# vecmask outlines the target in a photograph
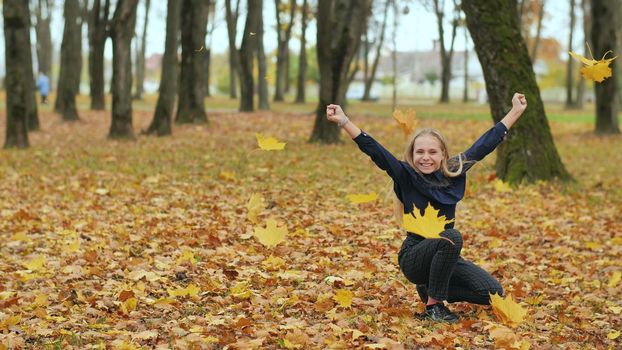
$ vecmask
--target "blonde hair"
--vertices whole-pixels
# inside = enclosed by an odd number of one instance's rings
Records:
[[[449,154],[446,141],[442,135],[437,130],[430,128],[425,128],[416,133],[407,146],[404,155],[404,159],[416,172],[421,173],[414,164],[414,159],[413,155],[414,151],[414,147],[416,139],[422,136],[432,136],[438,141],[441,147],[441,151],[443,156],[441,160],[440,169],[445,177],[456,177],[462,174],[464,163],[462,154],[458,155],[457,165],[454,158],[450,164]],[[401,228],[403,217],[404,205],[394,193],[394,214],[398,224]]]

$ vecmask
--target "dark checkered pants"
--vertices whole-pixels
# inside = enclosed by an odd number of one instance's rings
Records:
[[[442,237],[448,238],[453,244],[444,239],[423,239],[419,236],[409,234],[402,245],[398,257],[400,268],[410,282],[417,284],[417,290],[423,301],[427,302],[428,295],[437,300],[446,300],[450,303],[464,301],[484,305],[489,305],[489,293],[503,294],[503,289],[497,280],[487,272],[471,262],[460,257],[463,242],[461,234],[457,230],[448,229],[441,233]]]

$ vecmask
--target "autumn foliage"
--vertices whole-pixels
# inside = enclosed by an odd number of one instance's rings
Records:
[[[573,348],[615,348],[620,346],[621,312],[622,197],[620,172],[622,141],[618,138],[599,138],[589,133],[591,126],[579,123],[551,123],[552,131],[565,164],[578,182],[566,186],[544,183],[511,188],[494,178],[494,155],[471,169],[466,198],[458,205],[455,225],[464,235],[463,255],[492,273],[513,298],[508,310],[524,310],[520,317],[501,315],[497,309],[460,303],[450,307],[462,317],[458,324],[435,323],[412,317],[423,310],[414,287],[399,271],[396,258],[404,233],[394,222],[388,177],[349,141],[328,147],[307,143],[314,115],[210,113],[210,125],[176,127],[171,138],[138,137],[135,142],[107,140],[107,113],[83,112],[83,122],[65,125],[53,114],[41,113],[42,131],[30,134],[32,147],[25,151],[7,150],[0,152],[0,348],[125,349],[177,348],[231,349],[420,348],[508,349]],[[444,133],[453,152],[464,149],[492,124],[488,121],[449,121],[422,119],[416,127],[436,127]],[[406,140],[392,118],[349,116],[396,154],[401,154]],[[284,141],[287,147],[278,151],[260,151],[256,134],[274,147]],[[135,112],[135,128],[147,128],[151,113]]]

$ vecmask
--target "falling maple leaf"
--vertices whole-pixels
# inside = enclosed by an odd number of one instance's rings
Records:
[[[525,317],[528,311],[514,301],[511,294],[503,298],[496,294],[490,294],[490,300],[493,312],[501,322],[509,326],[513,327],[517,326],[524,321],[524,317]]]
[[[341,306],[347,308],[351,307],[352,302],[353,294],[351,291],[344,289],[338,289],[333,297],[333,301],[334,300]]]
[[[258,223],[257,217],[261,211],[265,208],[264,199],[259,193],[253,193],[250,198],[247,205],[248,217],[250,221],[256,224]]]
[[[255,227],[254,233],[260,243],[267,247],[272,247],[277,245],[283,241],[288,232],[287,227],[283,226],[279,227],[276,220],[273,218],[268,218],[266,228],[259,227]]]
[[[375,192],[371,192],[367,194],[351,194],[346,196],[346,197],[351,203],[356,204],[365,203],[369,202],[374,201],[378,198],[378,194]]]
[[[413,109],[408,109],[403,112],[397,108],[393,113],[393,117],[398,123],[398,125],[402,130],[406,136],[410,135],[414,130],[417,124],[416,115],[416,111]]]
[[[601,60],[588,59],[582,56],[571,51],[568,51],[570,55],[584,64],[585,65],[579,69],[585,79],[590,80],[597,82],[601,82],[608,78],[612,76],[612,70],[609,66],[612,61],[618,57],[616,56],[609,59],[605,59],[606,55],[612,51],[606,52]]]
[[[421,216],[419,209],[413,205],[414,211],[403,215],[403,226],[407,231],[415,233],[425,238],[438,238],[450,240],[439,235],[445,230],[445,225],[454,221],[454,219],[448,220],[447,221],[444,215],[438,217],[439,210],[435,209],[430,202]]]
[[[256,138],[259,146],[261,150],[269,151],[276,150],[283,150],[286,144],[285,142],[279,142],[276,138],[270,137],[265,137],[262,135],[258,133],[256,133]]]

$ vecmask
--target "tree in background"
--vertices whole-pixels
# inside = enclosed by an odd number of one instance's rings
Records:
[[[92,9],[89,14],[88,25],[89,53],[88,64],[90,84],[91,110],[105,110],[104,75],[104,56],[105,42],[109,34],[109,18],[110,0],[105,0],[102,8],[101,0],[94,0]]]
[[[266,59],[264,49],[264,34],[263,11],[263,0],[260,0],[261,4],[260,5],[259,26],[257,34],[257,50],[258,72],[258,87],[259,109],[262,110],[269,110],[270,108],[268,100],[267,72],[266,63]]]
[[[305,103],[305,87],[307,67],[306,46],[306,31],[308,23],[308,18],[309,8],[307,0],[303,0],[303,3],[301,9],[301,25],[300,48],[298,68],[297,77],[297,90],[296,94],[295,103]]]
[[[277,33],[277,51],[276,76],[274,97],[274,101],[283,101],[286,83],[289,78],[288,64],[289,58],[289,45],[297,7],[295,0],[287,0],[283,2],[279,0],[275,0],[276,19],[277,23],[276,29]]]
[[[111,24],[111,34],[113,46],[113,65],[112,88],[112,120],[109,135],[110,138],[133,138],[132,121],[132,103],[131,96],[132,82],[131,59],[131,42],[135,28],[138,0],[118,0]]]
[[[514,92],[523,92],[526,96],[529,107],[507,136],[507,140],[498,147],[496,166],[496,172],[498,177],[510,183],[516,184],[524,181],[549,180],[555,178],[566,180],[570,178],[556,150],[545,113],[539,89],[525,42],[522,38],[515,3],[504,0],[491,0],[486,2],[466,1],[462,2],[462,8],[466,15],[466,20],[484,75],[493,120],[498,123],[511,107],[509,103]]]
[[[53,4],[51,0],[38,0],[35,4],[35,22],[36,42],[36,46],[38,67],[38,71],[44,73],[51,81],[51,72],[53,51],[50,26],[53,9]]]
[[[371,100],[371,89],[376,75],[377,67],[379,63],[382,47],[383,49],[386,28],[389,8],[392,0],[385,0],[383,6],[381,22],[366,20],[367,24],[363,42],[362,41],[364,60],[364,66],[363,70],[364,76],[364,89],[362,99],[360,100],[367,101]],[[375,47],[375,55],[370,68],[369,61],[369,51]],[[374,34],[378,36],[372,40]],[[373,16],[373,12],[369,16]],[[377,28],[379,24],[381,28]]]
[[[600,59],[606,52],[610,51],[615,55],[618,51],[617,47],[620,21],[620,5],[619,0],[591,0],[591,6],[592,28],[591,33],[591,37],[593,45],[593,51],[595,58]],[[596,133],[601,134],[619,134],[620,130],[618,120],[618,96],[617,68],[618,64],[614,61],[611,65],[612,71],[612,77],[600,83],[595,83],[596,109]]]
[[[178,105],[176,119],[176,123],[185,123],[206,122],[208,121],[204,103],[205,91],[205,64],[203,55],[205,54],[205,41],[209,7],[209,0],[183,0],[181,11],[181,40],[182,52],[180,76],[180,85],[178,91]]]
[[[2,3],[4,23],[6,75],[5,79],[6,97],[6,134],[4,148],[29,148],[28,133],[28,118],[31,108],[30,104],[34,101],[34,94],[32,75],[30,36],[30,14],[27,1],[17,0],[6,0]]]
[[[591,57],[589,51],[589,47],[591,47],[590,40],[591,42],[591,17],[590,0],[581,0],[581,8],[583,16],[582,26],[584,35],[584,57]],[[585,86],[586,84],[585,79],[579,78],[577,85],[577,89],[575,103],[575,107],[579,109],[583,108],[584,97],[585,93]]]
[[[566,71],[566,95],[565,108],[574,108],[576,105],[575,101],[573,101],[573,92],[574,86],[573,79],[576,72],[573,67],[573,61],[575,61],[568,56]],[[570,16],[570,24],[568,44],[568,51],[573,51],[573,42],[574,28],[576,19],[575,12],[575,0],[570,0],[570,10],[569,8]]]
[[[208,24],[206,34],[205,53],[204,57],[205,67],[205,96],[210,98],[211,94],[210,88],[211,74],[211,61],[212,53],[211,49],[214,32],[216,28],[216,1],[211,1],[209,5]]]
[[[370,2],[366,0],[357,1],[337,0],[319,0],[317,12],[317,57],[320,74],[320,84],[319,99],[313,131],[310,140],[311,142],[332,143],[339,142],[340,129],[336,124],[328,122],[326,115],[326,106],[332,103],[342,105],[345,109],[347,83],[350,64],[359,46],[364,26],[362,19],[366,17],[370,9]]]
[[[225,0],[226,14],[226,21],[228,34],[229,46],[229,92],[230,98],[237,98],[237,82],[239,71],[239,54],[236,45],[236,38],[237,26],[239,11],[239,4],[240,0],[236,0],[236,4],[235,8],[231,8],[231,0]]]
[[[136,76],[135,90],[134,99],[141,100],[144,92],[145,66],[145,54],[146,46],[147,30],[149,13],[150,5],[150,0],[145,0],[144,10],[144,14],[143,29],[141,37],[140,46],[138,46],[138,39],[136,42],[135,58]]]
[[[427,2],[429,7],[431,7],[437,19],[437,25],[439,36],[438,40],[439,44],[441,64],[441,75],[440,79],[441,83],[441,94],[439,102],[444,103],[449,103],[449,88],[451,77],[452,60],[454,51],[454,46],[459,20],[459,15],[460,9],[454,4],[453,17],[451,20],[451,30],[450,45],[448,50],[445,44],[444,24],[445,18],[445,0],[430,0]]]
[[[254,89],[253,66],[254,55],[257,51],[258,40],[257,35],[261,21],[262,4],[262,0],[248,0],[247,5],[247,16],[241,46],[239,52],[240,64],[239,68],[240,80],[240,106],[239,110],[242,112],[250,112],[254,111]]]
[[[180,24],[180,18],[181,2],[177,0],[168,0],[167,7],[166,37],[165,42],[165,49],[162,61],[159,94],[155,110],[154,117],[150,125],[146,131],[147,135],[155,133],[159,136],[171,135],[171,124],[176,95],[177,95],[178,65],[177,55],[178,43],[178,32]]]
[[[545,4],[546,0],[518,0],[518,16],[522,34],[523,37],[526,42],[530,57],[532,62],[535,62],[538,54],[541,37],[544,15],[545,17]],[[534,31],[535,29],[535,33],[531,33]]]
[[[62,115],[62,119],[66,121],[72,121],[79,120],[75,99],[79,91],[80,78],[82,65],[82,17],[81,8],[78,0],[66,0],[64,3],[64,10],[63,15],[65,20],[61,50],[61,56],[60,69],[54,111]]]

